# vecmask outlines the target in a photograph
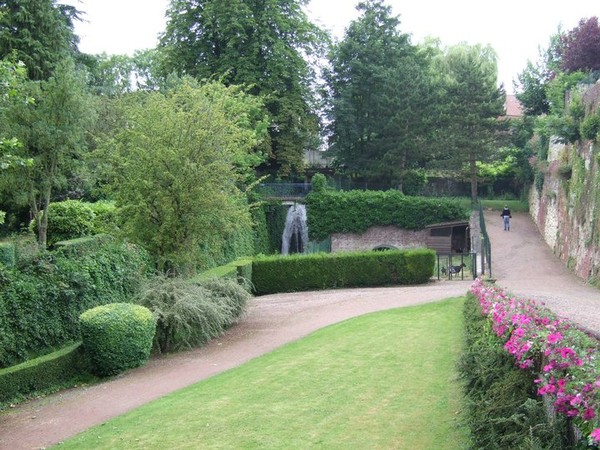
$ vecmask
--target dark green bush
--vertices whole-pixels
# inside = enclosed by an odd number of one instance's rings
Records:
[[[309,235],[312,240],[322,240],[334,233],[361,233],[373,226],[395,225],[400,228],[415,230],[422,229],[431,224],[457,220],[468,220],[470,213],[457,200],[420,197],[409,197],[396,190],[388,191],[325,191],[310,193],[306,198]]]
[[[64,201],[51,203],[48,209],[48,219],[47,242],[49,248],[57,242],[71,239],[93,234],[94,222],[94,213],[87,203],[75,200],[68,200]],[[33,230],[37,235],[37,227],[35,221],[33,224]]]
[[[252,281],[256,293],[260,295],[272,293],[363,286],[400,285],[425,283],[432,277],[435,260],[435,252],[427,249],[416,249],[412,250],[391,250],[383,252],[356,252],[327,254],[323,253],[307,255],[277,256],[258,258],[253,261],[252,274]]]
[[[513,449],[521,448],[568,449],[566,420],[563,416],[550,417],[542,399],[535,393],[534,373],[523,370],[515,366],[514,357],[504,350],[503,344],[492,331],[488,322],[482,315],[477,299],[470,293],[465,303],[464,315],[465,325],[465,343],[458,367],[465,394],[464,420],[470,431],[471,439],[471,448],[484,449]]]
[[[113,202],[104,202],[91,203],[75,200],[66,200],[64,201],[51,203],[49,207],[48,221],[47,240],[48,246],[51,247],[58,242],[101,233],[115,234],[118,230],[116,208]],[[37,234],[37,224],[33,221],[30,228]]]
[[[159,352],[165,352],[198,346],[219,335],[242,314],[251,295],[233,280],[225,279],[215,279],[193,282],[185,279],[159,277],[148,281],[141,293],[136,297],[135,301],[151,310],[157,320],[157,329],[154,341],[154,349]]]
[[[15,244],[8,242],[0,242],[0,264],[4,264],[6,266],[14,266],[16,258],[15,253]]]
[[[70,246],[66,249],[40,254],[19,269],[0,266],[0,367],[8,367],[41,354],[48,348],[57,348],[68,342],[80,340],[78,316],[84,311],[99,305],[127,301],[137,293],[143,280],[150,274],[151,265],[146,252],[133,245],[112,240],[104,241],[100,243],[92,243]]]
[[[156,328],[156,321],[151,311],[143,306],[127,303],[113,303],[96,307],[86,311],[80,315],[81,332],[84,350],[90,361],[92,371],[99,376],[108,376],[120,373],[128,369],[138,367],[146,363],[150,355]]]
[[[38,392],[67,385],[72,380],[76,379],[87,372],[86,359],[80,342],[70,345],[60,350],[6,369],[0,369],[0,404],[13,401],[17,398],[27,396],[34,392]]]

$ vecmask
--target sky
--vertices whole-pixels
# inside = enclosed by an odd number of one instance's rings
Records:
[[[428,37],[438,37],[444,47],[461,43],[491,45],[498,57],[499,78],[508,93],[513,93],[513,82],[529,61],[537,61],[540,48],[546,49],[551,36],[561,29],[565,31],[573,29],[581,19],[600,15],[600,3],[595,0],[505,0],[498,2],[478,0],[387,0],[386,4],[391,6],[394,14],[400,16],[400,32],[411,35],[412,44],[418,44]],[[80,50],[87,53],[132,54],[136,49],[155,48],[159,34],[165,29],[165,13],[170,0],[59,0],[59,3],[72,4],[85,13],[86,22],[77,24],[75,32],[81,37]],[[359,0],[311,0],[307,7],[307,12],[312,21],[331,31],[334,37],[341,39],[348,24],[359,15],[355,8]]]

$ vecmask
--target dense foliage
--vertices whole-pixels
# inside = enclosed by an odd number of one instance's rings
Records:
[[[446,117],[442,124],[443,142],[446,151],[437,158],[436,164],[448,167],[461,168],[465,167],[471,183],[471,198],[474,205],[477,201],[478,171],[477,162],[491,159],[492,151],[498,146],[500,125],[498,118],[504,114],[505,92],[497,86],[497,69],[496,56],[492,48],[488,46],[459,44],[448,49],[439,64],[442,73],[446,74],[443,113]]]
[[[333,46],[329,57],[331,68],[327,75],[328,86],[330,90],[329,107],[331,150],[336,159],[336,164],[346,172],[352,174],[359,174],[367,179],[402,185],[410,170],[421,166],[427,158],[428,139],[431,140],[436,118],[434,110],[439,102],[438,93],[434,87],[434,79],[427,73],[429,64],[426,52],[421,52],[410,43],[409,35],[399,32],[399,18],[391,14],[391,7],[380,0],[369,0],[356,6],[361,16],[349,25],[342,41]]]
[[[143,279],[147,276],[150,265],[147,254],[134,245],[104,239],[98,242],[92,239],[76,247],[37,256],[23,266],[11,268],[0,265],[0,367],[6,367],[25,360],[48,348],[59,346],[80,339],[78,317],[84,311],[101,304],[129,301],[138,290]]]
[[[260,102],[237,88],[227,88],[217,83],[199,84],[187,78],[167,92],[141,93],[123,104],[125,123],[113,139],[107,139],[99,156],[105,158],[110,162],[108,186],[120,212],[123,233],[131,240],[144,246],[155,258],[160,270],[192,274],[202,263],[202,249],[226,244],[226,239],[252,224],[247,199],[238,186],[249,177],[253,167],[261,161],[261,157],[253,151],[264,136],[266,125],[260,109]]]
[[[16,206],[28,205],[31,214],[36,221],[40,245],[45,246],[47,235],[47,211],[55,191],[65,185],[68,177],[77,167],[86,148],[86,132],[93,121],[94,113],[89,95],[86,90],[84,74],[76,69],[72,61],[66,60],[58,64],[52,76],[46,80],[27,83],[28,95],[34,98],[35,102],[15,103],[9,108],[1,125],[4,129],[1,134],[11,133],[22,143],[14,155],[33,160],[31,165],[17,167],[5,171],[0,179],[0,192]]]
[[[557,417],[551,420],[543,400],[536,396],[534,385],[535,374],[522,370],[515,366],[513,357],[503,349],[503,342],[492,334],[488,321],[482,314],[477,298],[472,294],[467,297],[464,310],[465,328],[464,334],[465,344],[459,363],[459,370],[465,393],[465,404],[464,419],[469,428],[472,448],[500,449],[515,448],[567,448],[567,422],[563,417]]]
[[[242,315],[251,295],[234,280],[226,279],[212,279],[195,282],[179,278],[168,278],[158,277],[149,281],[134,301],[150,309],[157,320],[157,330],[154,339],[154,349],[160,353],[199,346],[222,333]]]
[[[255,291],[259,295],[283,292],[341,288],[346,287],[418,284],[427,282],[433,275],[435,259],[435,251],[416,248],[415,250],[392,250],[380,252],[356,252],[328,254],[323,253],[307,255],[277,256],[258,258],[253,261],[252,272],[252,281]]]
[[[468,220],[470,212],[455,200],[405,196],[397,190],[389,191],[325,191],[318,193],[311,193],[306,198],[309,235],[312,240],[320,240],[324,239],[333,233],[360,233],[366,231],[369,227],[376,226],[394,225],[400,228],[415,230],[422,229],[429,225],[450,221],[461,220]]]
[[[600,27],[597,16],[586,19],[581,19],[576,27],[561,36],[562,67],[566,72],[584,71],[584,72],[600,70]]]
[[[76,55],[79,38],[74,33],[74,20],[79,19],[79,13],[74,6],[58,4],[56,0],[2,0],[0,4],[0,59],[14,53],[15,57],[26,65],[30,80],[45,80],[51,77],[55,69],[63,60]]]
[[[323,33],[309,21],[302,8],[307,0],[256,0],[248,1],[236,0],[225,2],[218,0],[172,0],[167,14],[168,22],[159,47],[163,56],[164,72],[191,75],[198,79],[220,79],[227,85],[246,85],[251,87],[251,93],[262,96],[272,122],[269,132],[269,139],[264,147],[271,156],[267,165],[270,171],[283,177],[302,172],[304,150],[318,146],[318,123],[311,86],[314,77],[304,55],[315,55],[325,38]]]

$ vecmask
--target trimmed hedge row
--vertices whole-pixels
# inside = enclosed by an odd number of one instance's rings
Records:
[[[210,269],[199,274],[191,279],[192,282],[208,280],[212,278],[224,278],[237,279],[238,277],[242,277],[250,282],[252,278],[252,258],[239,258],[227,264]]]
[[[435,260],[435,251],[427,249],[413,249],[411,250],[393,250],[378,252],[355,252],[326,254],[322,253],[308,255],[276,256],[254,259],[252,266],[252,281],[257,295],[261,295],[275,293],[348,287],[417,284],[427,282],[433,275]]]
[[[82,373],[87,373],[87,360],[84,356],[80,341],[55,352],[5,369],[0,369],[0,404],[12,401],[20,396],[27,396],[33,392],[37,392],[65,385],[68,381],[76,378]]]
[[[310,193],[306,198],[308,226],[310,239],[318,241],[323,240],[333,233],[361,233],[373,226],[395,225],[400,228],[414,230],[422,229],[429,225],[443,222],[469,219],[469,211],[456,200],[446,199],[407,196],[396,190],[384,191],[334,191],[324,190]]]
[[[534,380],[536,376],[534,372],[520,369],[515,365],[514,357],[505,350],[502,342],[492,331],[488,320],[483,316],[477,298],[470,292],[466,298],[464,310],[465,328],[464,335],[465,343],[458,367],[465,395],[464,419],[470,431],[471,443],[472,448],[500,449],[519,448],[536,448],[559,449],[571,448],[566,440],[568,427],[567,420],[561,415],[550,416],[542,398],[536,395]]]
[[[41,354],[44,349],[61,347],[66,343],[80,340],[79,316],[83,311],[103,304],[129,301],[138,291],[144,278],[150,274],[151,263],[146,252],[133,245],[103,238],[99,242],[92,240],[72,246],[68,250],[46,253],[33,258],[28,264],[20,269],[0,266],[0,367],[8,367]]]

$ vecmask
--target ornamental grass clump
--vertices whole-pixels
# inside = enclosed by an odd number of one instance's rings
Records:
[[[213,279],[200,282],[193,282],[180,278],[158,277],[147,283],[144,289],[135,299],[136,303],[143,305],[152,311],[157,321],[157,329],[154,341],[154,350],[161,353],[196,347],[219,335],[242,315],[251,296],[248,292],[234,281],[223,279]]]
[[[515,363],[519,368],[536,372],[535,382],[538,394],[547,399],[553,406],[555,412],[567,416],[587,439],[589,445],[597,445],[600,441],[600,398],[599,343],[566,319],[557,316],[538,302],[513,296],[498,287],[487,285],[480,280],[476,280],[471,287],[471,291],[479,301],[483,314],[488,320],[495,335],[502,339],[504,350],[514,357]]]

